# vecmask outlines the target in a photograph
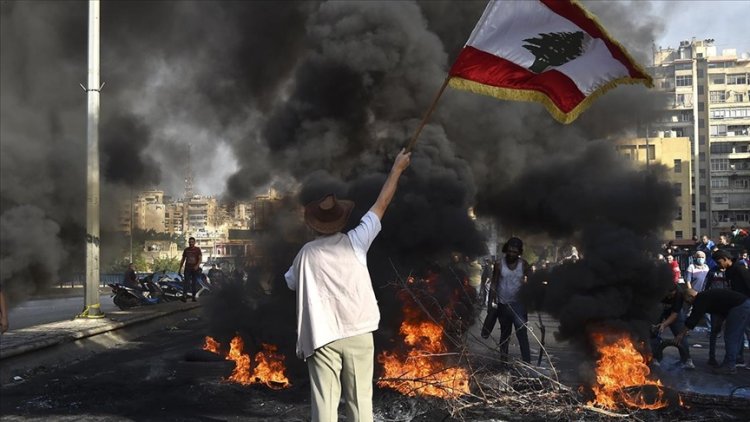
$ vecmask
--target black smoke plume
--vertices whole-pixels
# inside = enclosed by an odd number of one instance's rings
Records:
[[[397,151],[407,142],[482,11],[484,2],[118,2],[102,3],[102,122],[121,122],[102,129],[102,203],[105,215],[116,215],[116,200],[131,188],[156,183],[175,195],[183,190],[185,152],[190,145],[198,186],[225,188],[227,196],[246,200],[272,182],[298,188],[292,200],[296,207],[331,191],[358,203],[350,223],[354,225],[374,201]],[[387,331],[398,318],[398,305],[385,287],[399,274],[418,273],[447,260],[451,251],[480,256],[487,248],[467,213],[473,205],[481,216],[498,218],[504,229],[556,238],[594,239],[624,229],[639,241],[619,241],[619,247],[644,248],[640,240],[658,228],[673,209],[656,177],[618,167],[615,155],[605,152],[615,138],[632,136],[636,126],[660,110],[660,98],[640,87],[621,87],[600,98],[574,125],[558,125],[540,105],[498,101],[469,93],[447,90],[425,128],[368,259]],[[12,289],[20,284],[43,285],[58,277],[61,267],[82,268],[82,238],[75,242],[85,224],[85,95],[77,84],[86,80],[86,2],[37,2],[0,2],[1,30],[2,152],[0,209],[3,228],[3,262],[13,262],[12,275],[3,270],[1,281]],[[643,7],[591,2],[606,28],[645,65],[652,38],[662,28],[657,17],[643,16]],[[269,238],[283,241],[261,242],[270,261],[263,264],[276,289],[285,290],[282,275],[305,236],[279,236],[269,228]],[[259,329],[260,313],[284,312],[284,317],[262,319],[263,325],[288,320],[291,304],[282,300],[277,306],[248,303],[235,309],[237,318],[222,319],[225,332],[233,330],[240,319],[252,330]],[[274,228],[283,232],[305,233],[292,207]],[[31,243],[5,224],[45,228],[34,232],[38,239]],[[588,241],[581,245],[586,259],[596,257],[597,243]],[[49,257],[41,259],[19,245],[24,242]],[[618,261],[620,275],[635,274]]]

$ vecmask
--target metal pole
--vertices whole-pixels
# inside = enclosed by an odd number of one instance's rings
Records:
[[[133,232],[134,226],[133,221],[134,217],[133,202],[133,189],[131,185],[130,192],[130,237],[129,241],[130,245],[129,246],[130,250],[129,257],[130,255],[129,262],[132,263],[133,261]]]
[[[100,201],[99,168],[98,133],[100,98],[100,40],[99,36],[100,26],[100,0],[89,0],[89,7],[88,79],[87,93],[88,101],[87,137],[87,199],[86,222],[86,270],[85,307],[80,316],[90,318],[100,318],[104,316],[100,307],[99,287],[100,275],[100,228],[99,209]]]

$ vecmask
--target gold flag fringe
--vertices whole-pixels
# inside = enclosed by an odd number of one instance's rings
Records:
[[[564,124],[568,124],[572,122],[592,104],[592,102],[608,91],[620,84],[636,84],[643,83],[644,79],[637,79],[629,77],[618,78],[607,83],[599,87],[589,95],[571,111],[567,113],[558,108],[552,100],[545,94],[539,91],[525,89],[497,87],[458,77],[451,77],[449,84],[451,87],[493,97],[504,100],[538,102],[542,104],[557,121]]]
[[[592,14],[577,0],[571,0],[572,4],[580,9],[594,24],[610,42],[617,46],[623,53],[633,67],[646,77],[645,79],[634,78],[637,82],[624,82],[632,84],[640,82],[649,88],[653,88],[653,80],[650,74],[643,69],[640,65],[618,41],[610,35],[607,31],[601,24],[596,16]]]

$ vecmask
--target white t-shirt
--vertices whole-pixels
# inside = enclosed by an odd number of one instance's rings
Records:
[[[304,359],[312,355],[315,350],[333,341],[374,331],[378,327],[380,316],[367,266],[366,255],[368,250],[381,228],[380,219],[372,212],[367,212],[361,220],[359,225],[345,234],[339,233],[320,237],[304,245],[298,254],[285,276],[288,287],[297,292],[297,355]]]

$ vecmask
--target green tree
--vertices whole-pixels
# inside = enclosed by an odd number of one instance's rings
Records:
[[[538,38],[530,38],[522,40],[530,44],[522,45],[535,56],[535,61],[529,69],[533,72],[540,73],[551,66],[559,66],[572,60],[579,56],[583,53],[583,45],[584,33],[579,31],[577,32],[564,32],[539,34]]]
[[[155,258],[152,267],[154,272],[164,271],[171,272],[176,272],[179,270],[180,260],[176,256],[171,258]]]

